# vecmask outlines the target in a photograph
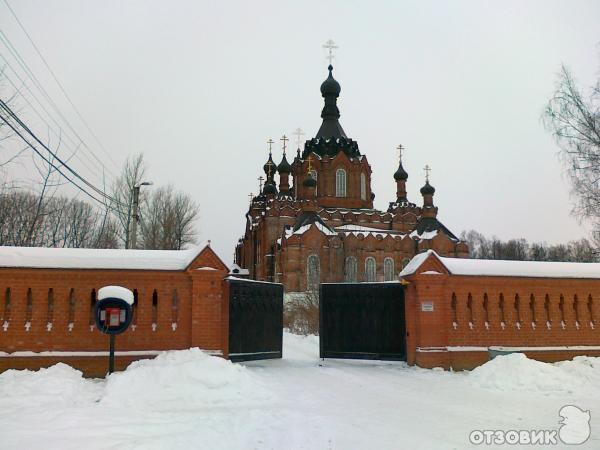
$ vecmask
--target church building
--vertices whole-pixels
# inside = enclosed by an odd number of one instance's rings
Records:
[[[340,113],[336,103],[341,91],[340,85],[333,77],[333,67],[329,65],[329,75],[320,88],[324,102],[321,127],[313,138],[305,142],[303,151],[299,150],[290,165],[286,151],[287,137],[283,137],[283,155],[279,164],[275,164],[270,146],[268,159],[263,168],[266,178],[260,193],[252,198],[246,217],[245,233],[236,246],[235,261],[241,268],[248,270],[250,279],[283,283],[286,292],[303,292],[316,289],[321,282],[369,282],[398,280],[398,274],[416,254],[430,250],[447,257],[468,257],[469,251],[466,243],[462,241],[438,220],[438,209],[434,203],[435,188],[430,184],[428,175],[421,190],[422,199],[411,201],[407,198],[406,186],[408,175],[400,158],[398,168],[390,177],[396,184],[396,197],[385,211],[373,209],[374,196],[371,189],[371,167],[365,154],[361,153],[357,142],[347,136],[339,121]],[[279,176],[279,184],[275,180],[276,172]]]

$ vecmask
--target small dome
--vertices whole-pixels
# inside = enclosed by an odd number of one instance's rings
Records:
[[[287,160],[286,156],[284,153],[282,160],[277,168],[277,169],[280,174],[283,173],[291,173],[292,169],[292,167],[291,166]]]
[[[313,188],[317,186],[317,182],[312,176],[309,172],[303,181],[303,186],[308,187],[313,187]]]
[[[421,194],[424,195],[433,195],[435,192],[435,188],[429,184],[429,181],[426,181],[425,185],[420,189]]]
[[[408,173],[404,170],[401,161],[397,170],[394,174],[394,179],[397,181],[403,180],[406,181],[408,177]]]
[[[273,161],[271,153],[269,154],[269,158],[268,160],[263,167],[263,169],[266,175],[271,177],[274,175],[276,168],[277,170],[277,166]],[[270,171],[269,167],[271,167]]]
[[[329,96],[333,96],[338,97],[341,91],[340,84],[333,78],[332,73],[333,68],[330,64],[328,68],[329,72],[329,77],[323,82],[320,88],[323,97]]]
[[[268,179],[265,183],[263,190],[263,194],[268,195],[276,195],[277,193],[277,189],[274,181]]]

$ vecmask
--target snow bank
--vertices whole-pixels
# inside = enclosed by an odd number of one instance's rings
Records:
[[[499,356],[471,371],[468,375],[469,382],[481,387],[503,391],[524,391],[535,392],[544,394],[569,393],[576,391],[584,391],[596,389],[600,380],[600,358],[588,357],[577,357],[572,360],[551,364],[530,359],[520,352],[507,355]]]
[[[49,368],[36,371],[24,370],[8,370],[0,375],[0,408],[16,407],[28,402],[42,406],[68,406],[93,403],[101,396],[102,388],[102,382],[84,379],[81,372],[63,363],[59,363]]]
[[[246,404],[268,397],[268,393],[261,383],[244,366],[234,364],[222,358],[210,356],[197,348],[186,350],[164,352],[154,359],[136,361],[129,366],[126,371],[110,375],[107,380],[105,390],[101,402],[105,404],[124,404],[130,407],[144,408],[159,405],[163,409],[170,406],[178,408],[194,408],[225,404]]]

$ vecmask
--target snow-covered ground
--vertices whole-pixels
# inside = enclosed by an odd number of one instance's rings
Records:
[[[455,373],[409,367],[402,363],[318,359],[318,338],[285,334],[283,359],[236,364],[193,350],[165,353],[155,359],[135,363],[125,372],[113,374],[105,380],[83,379],[80,373],[63,364],[37,372],[11,370],[0,375],[0,449],[197,449],[370,449],[473,449],[468,440],[471,430],[557,430],[560,407],[571,404],[590,411],[592,435],[584,445],[570,448],[600,449],[600,358],[578,358],[574,361],[552,364],[539,363],[518,355],[500,357],[470,373]],[[520,448],[507,445],[501,448]]]

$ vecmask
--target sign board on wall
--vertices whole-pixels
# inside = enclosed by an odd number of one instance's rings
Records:
[[[426,312],[433,312],[434,310],[434,303],[432,302],[422,302],[421,305],[421,311]]]

